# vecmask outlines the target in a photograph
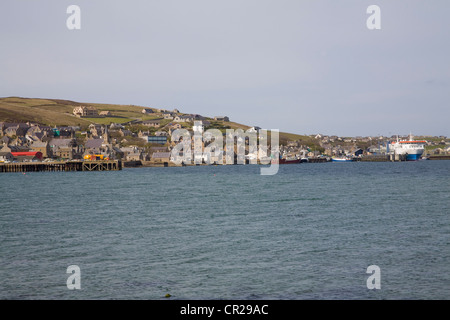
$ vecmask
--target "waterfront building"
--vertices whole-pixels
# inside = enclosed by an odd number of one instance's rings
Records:
[[[155,162],[162,163],[167,162],[167,164],[170,160],[171,154],[170,152],[157,152],[152,154],[151,160]]]
[[[11,153],[14,158],[15,159],[20,162],[27,161],[35,161],[37,160],[41,161],[43,158],[43,156],[41,152],[11,152]]]
[[[50,146],[48,142],[44,142],[36,141],[30,145],[32,151],[41,152],[44,158],[51,157],[51,150]]]

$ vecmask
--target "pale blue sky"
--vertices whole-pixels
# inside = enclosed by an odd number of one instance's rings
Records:
[[[78,1],[47,1],[1,0],[0,5],[0,96],[13,96],[68,99],[83,102],[130,104],[167,108],[179,108],[182,112],[197,113],[207,116],[226,115],[233,121],[265,128],[303,134],[323,133],[350,136],[412,134],[450,135],[449,125],[450,71],[450,2],[446,0],[395,0],[307,0],[208,0],[108,1],[100,0]],[[71,3],[81,7],[81,30],[70,31],[66,28],[67,8]],[[370,30],[366,28],[367,8],[371,3],[381,7],[381,30]]]

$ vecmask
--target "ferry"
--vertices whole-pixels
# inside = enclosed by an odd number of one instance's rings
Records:
[[[419,160],[424,152],[425,148],[426,141],[422,140],[414,140],[410,133],[409,139],[399,141],[398,137],[396,141],[388,143],[387,148],[388,146],[387,153],[395,154],[406,155],[406,161],[414,161]]]

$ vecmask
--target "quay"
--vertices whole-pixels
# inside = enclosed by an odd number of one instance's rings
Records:
[[[450,160],[450,155],[437,155],[433,156],[429,156],[428,159],[431,160]]]
[[[107,160],[103,161],[78,161],[56,162],[26,162],[4,163],[0,163],[0,173],[3,172],[57,172],[80,171],[115,171],[122,170],[122,162],[119,160]]]
[[[369,162],[386,162],[390,161],[394,162],[401,161],[406,161],[406,155],[396,154],[389,154],[387,155],[366,155],[362,157],[357,159],[356,161]]]
[[[311,163],[320,163],[329,162],[327,158],[323,157],[312,157],[308,159],[308,162]]]

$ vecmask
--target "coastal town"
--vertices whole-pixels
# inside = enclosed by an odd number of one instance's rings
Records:
[[[170,161],[170,152],[175,143],[171,141],[171,135],[174,130],[185,128],[192,130],[193,122],[200,124],[204,128],[230,128],[219,123],[229,122],[228,116],[217,116],[209,119],[197,114],[181,114],[177,109],[170,111],[161,109],[142,108],[142,114],[156,116],[151,120],[136,120],[122,124],[118,123],[102,124],[93,123],[86,127],[76,126],[50,126],[32,122],[18,123],[0,122],[0,163],[40,161],[95,160],[120,160],[124,162],[164,163]],[[73,108],[73,115],[80,118],[101,118],[112,114],[109,112],[99,112],[94,107],[82,106]]]
[[[190,132],[197,131],[203,132],[209,129],[219,129],[225,137],[227,129],[231,129],[229,116],[208,117],[197,114],[183,114],[176,108],[171,110],[143,107],[140,111],[143,117],[121,123],[113,122],[106,124],[94,123],[100,119],[113,119],[115,111],[99,110],[92,106],[73,106],[72,116],[81,119],[90,119],[93,123],[86,125],[73,126],[47,125],[30,121],[24,122],[0,122],[0,163],[75,161],[119,160],[126,166],[149,166],[168,165],[171,161],[171,151],[179,141],[171,141],[172,133],[178,129],[185,129]],[[381,155],[388,153],[388,142],[408,138],[407,136],[397,136],[341,137],[333,135],[314,134],[280,139],[279,152],[281,158],[293,158],[302,159],[306,162],[315,159],[330,159],[336,157],[359,157]],[[450,156],[450,140],[445,136],[419,136],[425,147],[424,157],[441,156]],[[260,133],[260,126],[244,127],[246,132]],[[203,142],[202,149],[208,145]],[[248,139],[246,143],[248,153]]]

